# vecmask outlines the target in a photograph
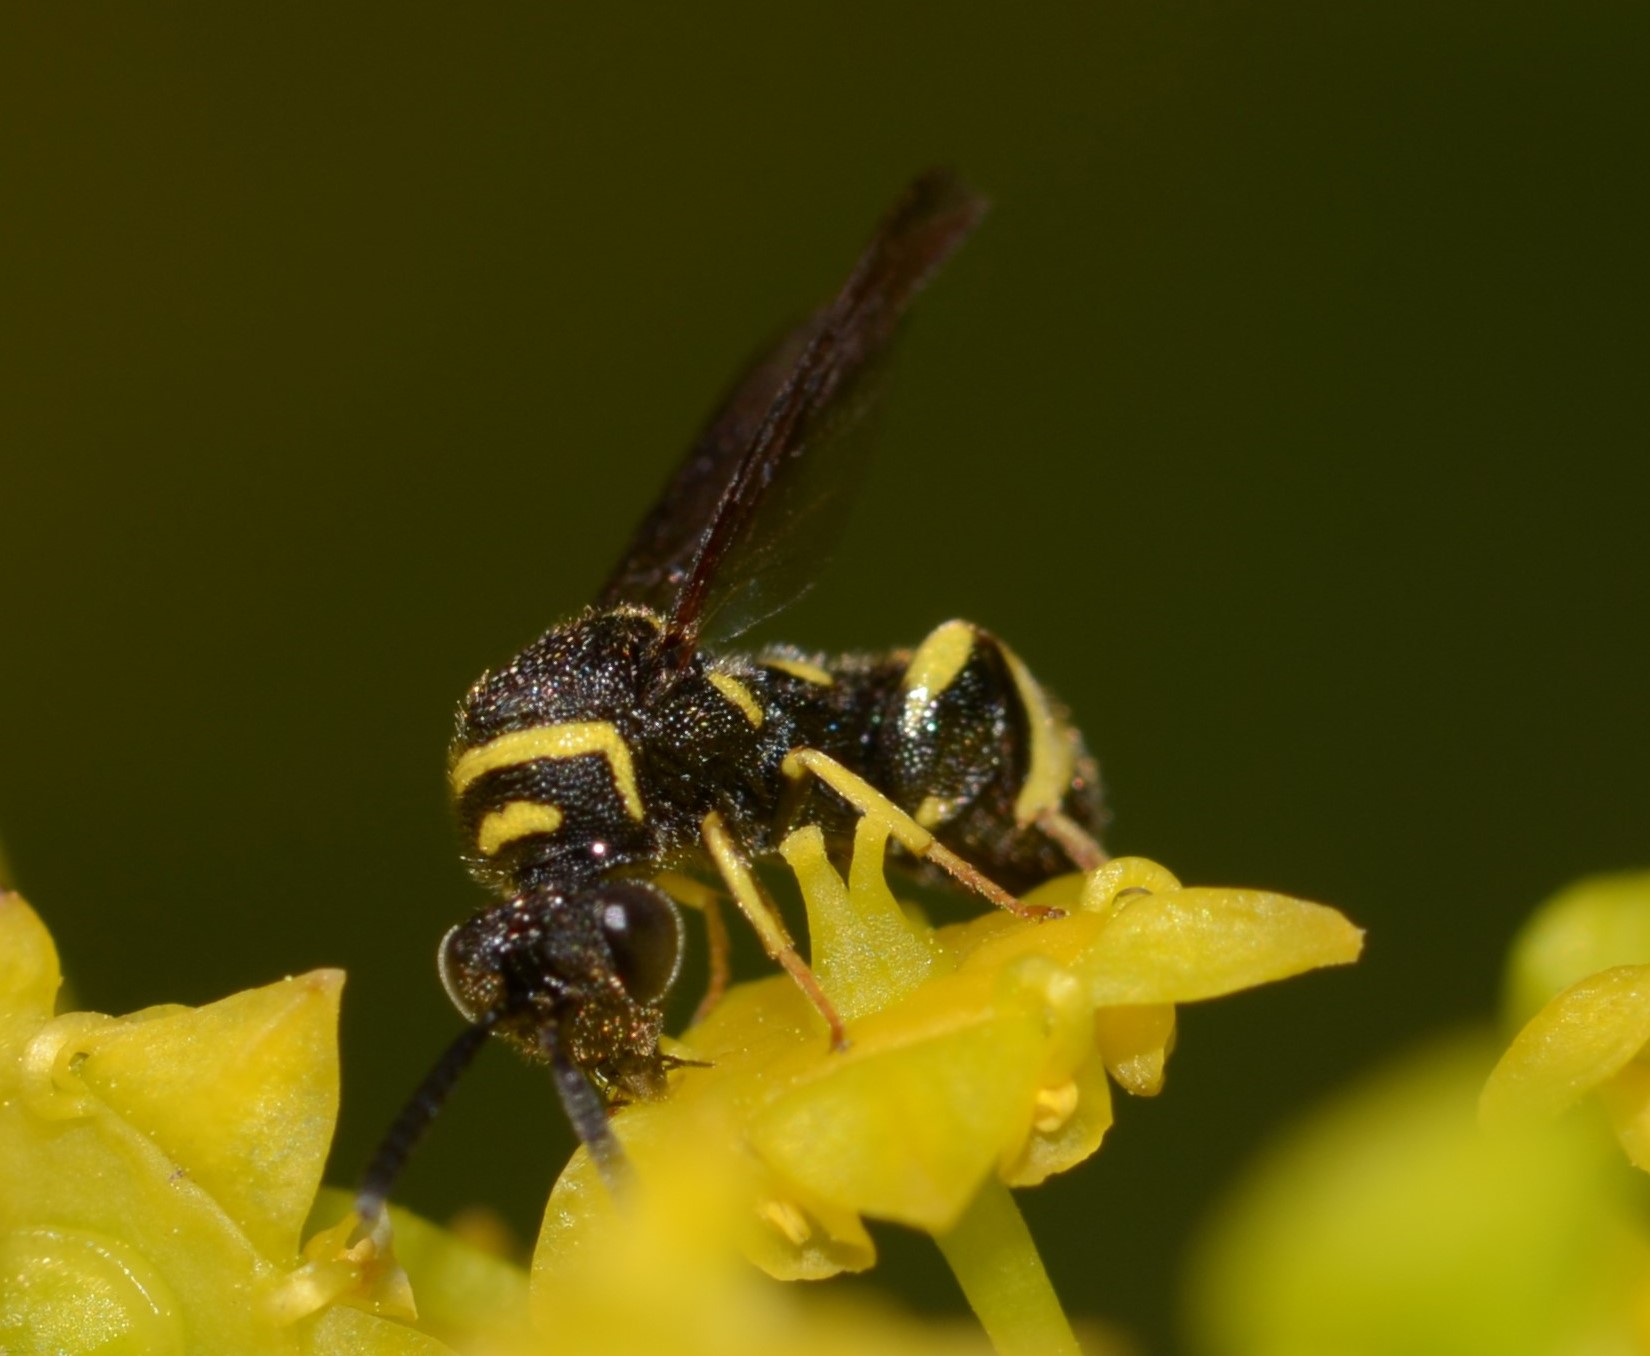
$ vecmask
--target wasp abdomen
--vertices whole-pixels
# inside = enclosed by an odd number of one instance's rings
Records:
[[[962,620],[943,623],[912,651],[824,658],[789,650],[768,652],[759,661],[764,699],[791,711],[798,745],[816,749],[866,780],[946,845],[1010,890],[1022,890],[1073,868],[1072,857],[1043,827],[1053,814],[1091,835],[1101,821],[1097,771],[1064,707],[1049,695],[1009,647],[984,629]],[[834,792],[808,780],[797,785],[775,819],[777,833],[802,824],[819,824],[830,838],[850,834],[857,814]]]
[[[1072,868],[1071,857],[1042,827],[1056,814],[1092,835],[1101,820],[1097,771],[1064,707],[1045,690],[1012,650],[989,632],[967,621],[950,621],[935,629],[911,654],[880,724],[875,758],[878,778],[891,797],[945,844],[1011,891],[1021,891]]]

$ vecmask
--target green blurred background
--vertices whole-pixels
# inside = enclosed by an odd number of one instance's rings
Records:
[[[823,297],[911,172],[951,162],[996,201],[989,223],[924,301],[903,351],[877,465],[845,546],[818,590],[760,635],[823,648],[906,644],[954,614],[998,629],[1079,712],[1111,786],[1114,850],[1154,856],[1191,882],[1261,885],[1338,904],[1372,933],[1365,965],[1187,1012],[1165,1096],[1129,1105],[1099,1158],[1024,1202],[1067,1303],[1168,1346],[1178,1264],[1197,1220],[1271,1126],[1418,1033],[1491,1011],[1504,944],[1531,904],[1578,873],[1650,861],[1650,725],[1646,719],[1650,10],[1641,4],[1324,4],[306,7],[7,7],[0,40],[0,825],[14,873],[55,930],[80,1002],[105,1011],[204,999],[320,964],[347,967],[346,1096],[334,1177],[345,1182],[456,1023],[431,966],[439,933],[479,899],[458,868],[441,779],[451,705],[472,677],[588,598],[714,396],[755,342]],[[570,1140],[543,1078],[491,1051],[406,1177],[405,1198],[437,1216],[479,1200],[528,1233]],[[958,1304],[929,1249],[887,1235],[895,1281],[925,1304]]]

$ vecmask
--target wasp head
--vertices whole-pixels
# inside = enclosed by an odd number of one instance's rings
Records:
[[[454,1004],[471,1023],[485,1022],[532,1058],[543,1058],[556,1043],[611,1098],[653,1098],[662,1095],[668,1062],[657,1049],[663,1017],[659,1005],[677,975],[683,930],[675,905],[658,887],[636,880],[600,881],[569,894],[538,890],[478,914],[448,932],[438,953],[442,980]]]

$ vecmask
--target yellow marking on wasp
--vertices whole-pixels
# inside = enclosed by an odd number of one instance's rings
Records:
[[[922,800],[913,816],[917,823],[924,828],[931,830],[948,818],[955,810],[955,801],[929,795]]]
[[[998,642],[1027,714],[1030,737],[1030,765],[1015,802],[1015,820],[1023,828],[1045,814],[1058,810],[1075,774],[1076,743],[1073,731],[1055,715],[1042,688],[1023,663],[1008,646]]]
[[[638,617],[648,622],[654,630],[663,632],[664,626],[663,619],[654,611],[641,605],[625,603],[621,603],[614,606],[610,611],[615,614]]]
[[[967,622],[953,620],[938,627],[925,638],[912,656],[901,681],[905,695],[900,721],[902,729],[908,738],[917,738],[931,717],[934,702],[956,679],[972,654],[976,638],[975,628]]]
[[[835,679],[828,671],[821,667],[803,660],[779,657],[770,657],[761,659],[762,666],[776,670],[818,686],[834,686]]]
[[[563,810],[555,805],[523,800],[510,802],[484,816],[477,832],[477,847],[483,855],[493,856],[506,844],[529,835],[556,832],[564,820]]]
[[[912,657],[902,680],[902,688],[914,698],[920,692],[923,700],[931,699],[949,687],[963,668],[974,647],[976,634],[975,627],[964,621],[950,621],[939,626],[924,639]]]
[[[449,777],[455,795],[460,795],[479,778],[497,769],[518,766],[543,759],[559,760],[595,753],[606,757],[617,791],[632,818],[641,821],[645,816],[629,747],[612,723],[599,721],[540,725],[509,733],[466,750],[454,763]]]
[[[709,681],[729,702],[738,707],[753,727],[760,728],[764,720],[764,712],[750,691],[742,682],[724,673],[712,671],[707,674]]]

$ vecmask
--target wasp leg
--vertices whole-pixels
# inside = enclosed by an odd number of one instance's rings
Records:
[[[696,1025],[707,1017],[719,1004],[729,986],[731,974],[730,955],[730,937],[717,899],[713,896],[701,907],[705,919],[709,961],[706,988],[692,1016],[691,1024]]]
[[[1078,870],[1086,874],[1093,873],[1111,860],[1096,838],[1069,816],[1058,810],[1048,808],[1038,815],[1035,822],[1045,835],[1059,846]]]
[[[825,1019],[830,1030],[833,1049],[845,1049],[848,1043],[844,1023],[807,964],[801,957],[778,915],[765,896],[746,859],[732,839],[719,813],[712,811],[701,822],[701,834],[707,850],[737,904],[755,929],[768,955],[785,969]]]
[[[730,939],[720,907],[721,893],[701,882],[675,871],[665,871],[655,877],[655,883],[680,904],[700,910],[705,920],[708,955],[708,973],[705,991],[690,1020],[690,1025],[696,1025],[712,1012],[724,996],[731,980]]]
[[[862,815],[882,821],[893,838],[914,855],[921,856],[994,905],[1020,917],[1040,919],[1062,916],[1060,910],[1025,904],[938,841],[935,836],[881,792],[824,753],[811,749],[797,749],[788,754],[782,766],[786,775],[796,779],[807,773],[819,778]]]

